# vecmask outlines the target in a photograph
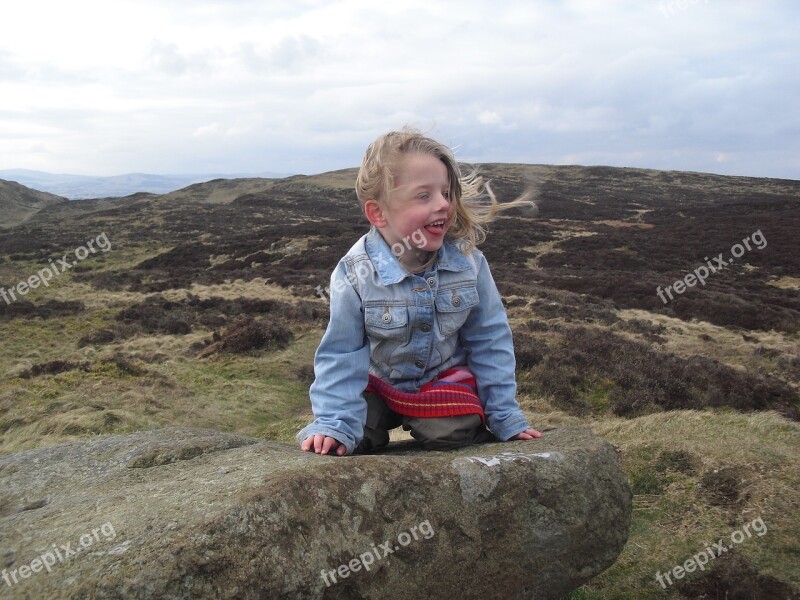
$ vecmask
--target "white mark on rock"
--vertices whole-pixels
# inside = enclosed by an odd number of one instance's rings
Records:
[[[470,503],[481,497],[488,498],[492,493],[500,481],[500,472],[487,470],[469,461],[460,458],[454,460],[452,464],[455,469],[458,473],[460,478],[460,485],[462,498],[465,502]]]
[[[480,463],[486,466],[491,467],[497,466],[504,462],[512,462],[516,461],[527,462],[534,462],[534,458],[552,459],[560,463],[563,459],[563,455],[558,452],[525,453],[521,452],[505,452],[491,457],[466,457],[466,460],[472,463]]]
[[[365,481],[360,488],[355,501],[363,508],[368,511],[372,512],[375,508],[376,501],[375,492],[371,482]]]
[[[495,467],[504,463],[513,462],[533,463],[537,460],[552,461],[557,464],[563,461],[564,455],[557,451],[551,451],[534,453],[516,452],[508,451],[495,456],[483,457],[476,456],[468,457],[460,457],[453,460],[452,465],[459,474],[462,499],[469,504],[479,498],[489,498],[501,479],[501,470],[487,469],[483,467]]]

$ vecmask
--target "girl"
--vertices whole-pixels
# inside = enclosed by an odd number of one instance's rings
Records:
[[[491,191],[475,173],[463,176],[450,149],[410,128],[380,136],[367,150],[356,181],[357,197],[371,228],[343,257],[332,274],[330,289],[330,322],[315,355],[315,380],[309,391],[315,420],[297,434],[303,451],[341,455],[375,450],[389,443],[388,430],[401,425],[427,448],[442,449],[495,440],[540,438],[542,434],[530,427],[516,402],[515,362],[511,332],[502,302],[483,254],[475,246],[486,238],[482,224],[489,222],[500,209],[532,203],[522,198],[500,206]],[[485,190],[491,204],[478,203]]]

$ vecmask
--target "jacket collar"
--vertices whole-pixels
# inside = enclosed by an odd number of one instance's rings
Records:
[[[390,285],[398,283],[411,274],[401,264],[377,229],[373,225],[366,237],[365,249],[384,285]],[[433,268],[440,270],[446,270],[456,272],[468,271],[471,267],[469,261],[459,248],[459,242],[454,240],[446,239],[439,250],[437,260]]]

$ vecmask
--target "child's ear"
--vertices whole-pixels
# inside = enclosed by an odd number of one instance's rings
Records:
[[[387,223],[386,219],[383,213],[383,209],[377,200],[373,199],[368,199],[364,205],[364,213],[369,222],[379,228],[385,227]]]

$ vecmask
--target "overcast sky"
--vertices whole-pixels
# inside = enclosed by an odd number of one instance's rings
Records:
[[[800,179],[800,5],[789,1],[667,0],[486,1],[160,0],[20,0],[3,4],[0,43],[0,169],[23,168],[90,175],[113,175],[132,172],[167,174],[280,172],[308,174],[358,165],[366,145],[384,131],[412,123],[452,146],[462,161],[630,166]]]

